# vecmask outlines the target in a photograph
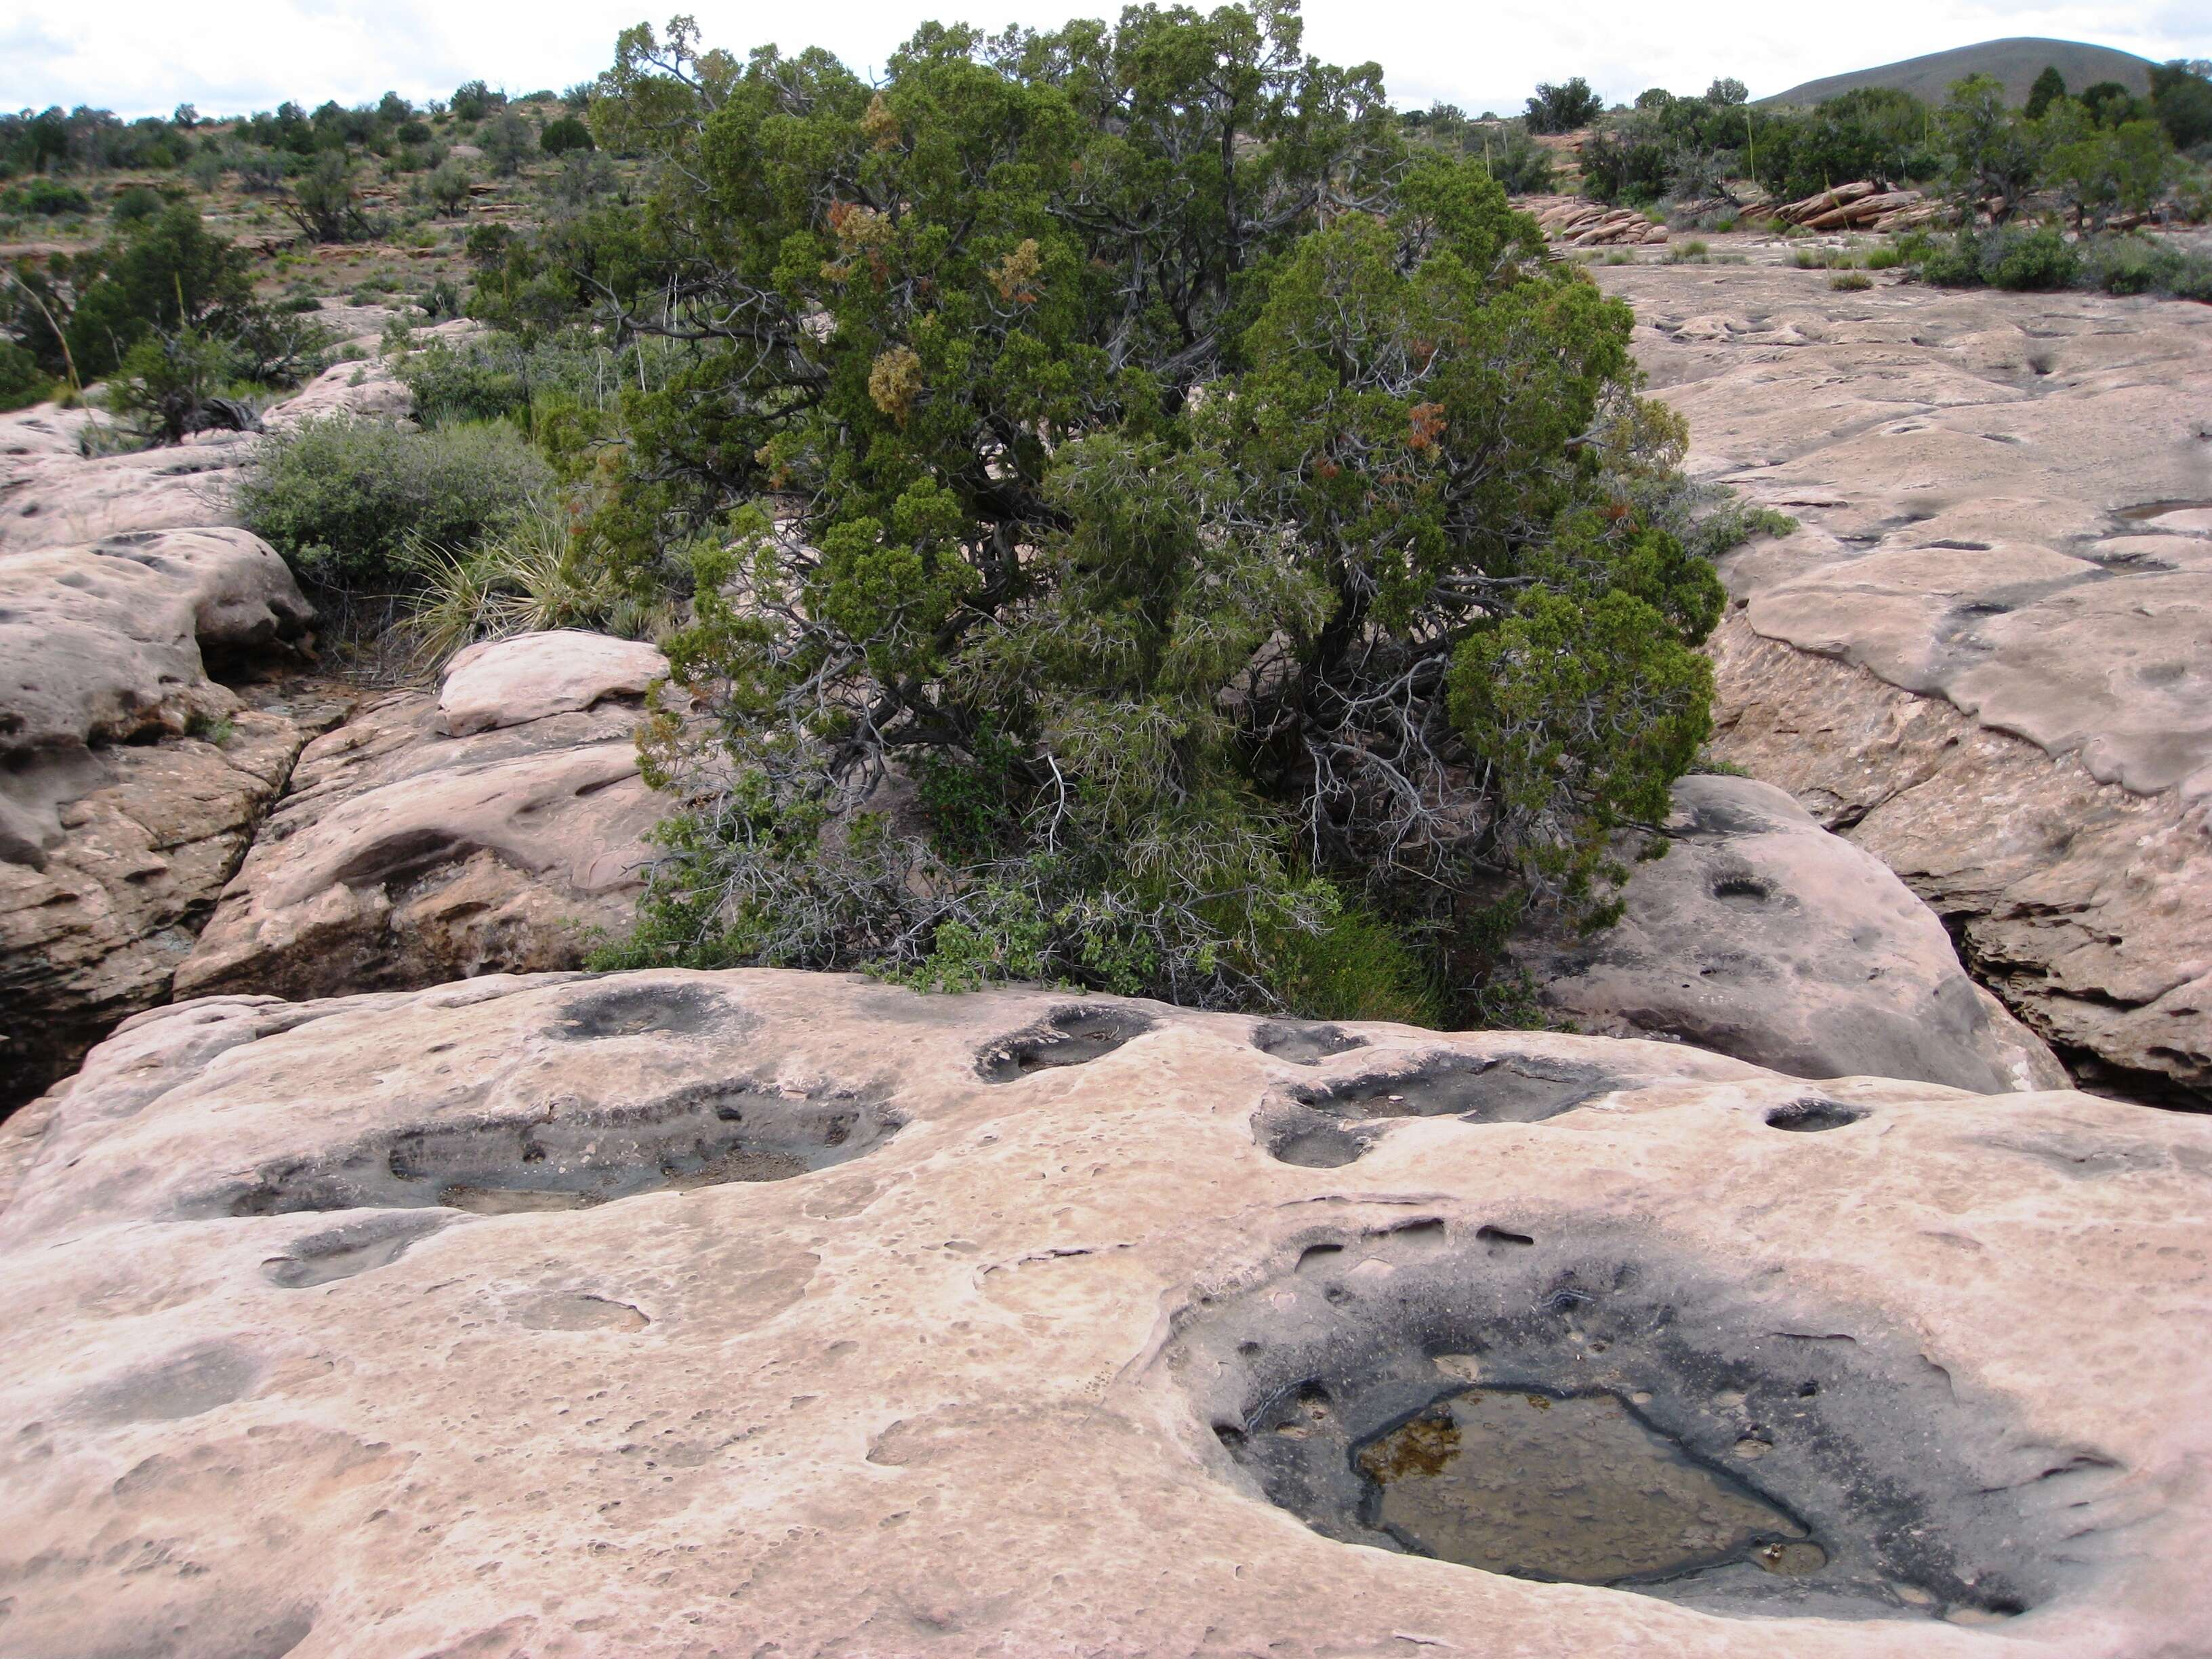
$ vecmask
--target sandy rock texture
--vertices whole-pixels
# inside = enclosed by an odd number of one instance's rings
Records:
[[[0,555],[83,543],[129,532],[231,524],[230,497],[237,471],[250,457],[258,434],[232,432],[198,434],[178,446],[120,453],[85,453],[88,428],[109,426],[106,416],[48,404],[0,416]],[[320,316],[366,356],[335,364],[292,396],[264,410],[261,422],[267,432],[284,432],[305,419],[342,416],[399,422],[412,416],[412,396],[380,350],[380,331],[393,314],[385,307],[334,307]],[[464,318],[414,331],[414,339],[424,343],[455,343],[481,331],[481,325]]]
[[[32,1096],[62,1074],[120,1018],[159,1001],[305,740],[343,707],[324,697],[289,697],[246,684],[250,676],[295,664],[307,642],[310,611],[283,562],[265,544],[240,530],[135,532],[85,545],[0,555],[0,1000],[8,1012],[0,1038],[0,1108]]]
[[[939,999],[848,980],[763,972],[515,977],[297,1005],[216,998],[140,1016],[1,1139],[0,1287],[12,1316],[0,1366],[0,1646],[21,1654],[152,1653],[227,1659],[616,1654],[1328,1656],[1668,1654],[1676,1659],[2100,1659],[2194,1652],[2212,1618],[2199,1355],[2206,1340],[2212,1123],[2062,1091],[1994,1098],[1896,1081],[1806,1085],[1680,1046],[1547,1036],[1299,1027],[1035,993]],[[1626,1412],[1776,1517],[1775,1539],[1641,1592],[1496,1575],[1411,1554],[1357,1510],[1352,1447],[1449,1399]],[[1555,1511],[1532,1480],[1528,1520]]]
[[[199,434],[179,446],[128,453],[88,456],[80,452],[81,436],[93,419],[86,411],[44,404],[0,417],[0,556],[88,543],[114,535],[227,523],[232,475],[251,448],[252,435],[229,432]]]
[[[1829,291],[1820,272],[1686,266],[1607,268],[1600,280],[1638,306],[1638,350],[1658,393],[1690,419],[1693,469],[1793,514],[1802,530],[1731,555],[1723,573],[1739,604],[1717,642],[1723,756],[1790,791],[1827,823],[1881,854],[1960,933],[1967,956],[2018,1014],[2092,1076],[2145,1093],[2212,1099],[2212,887],[2206,881],[2206,808],[2212,793],[2212,309],[2150,299],[1949,292],[1886,283],[1856,295]]]
[[[302,752],[289,793],[268,820],[176,981],[179,995],[246,990],[303,998],[356,989],[416,987],[489,972],[575,967],[598,935],[628,929],[660,803],[641,777],[634,738],[643,691],[666,667],[653,647],[562,629],[476,646],[454,658],[437,693],[399,692],[374,702]]]
[[[2068,1075],[2051,1052],[1965,972],[1942,924],[1877,856],[1824,830],[1782,789],[1747,778],[1695,775],[1677,782],[1666,855],[1632,864],[1621,922],[1599,933],[1536,945],[1522,956],[1544,1006],[1582,1031],[1607,1036],[1664,1036],[1805,1078],[1873,1075],[1937,1083],[1982,1092],[2065,1088]]]

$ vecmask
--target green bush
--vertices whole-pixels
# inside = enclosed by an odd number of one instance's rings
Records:
[[[2212,257],[2174,246],[2172,242],[2135,234],[2087,240],[2080,248],[2079,284],[2117,295],[2154,294],[2202,301],[2212,301]]]
[[[152,441],[173,444],[200,427],[203,411],[241,373],[240,356],[227,339],[186,327],[172,332],[156,331],[143,337],[125,352],[107,392],[109,406]]]
[[[0,193],[0,210],[50,217],[89,211],[90,202],[83,190],[44,176],[34,176]]]
[[[1130,9],[1106,38],[1082,25],[1002,54],[962,31],[925,32],[875,84],[819,53],[730,61],[638,27],[592,106],[597,131],[645,156],[638,198],[545,225],[479,277],[473,313],[502,306],[536,325],[653,318],[673,337],[621,392],[626,442],[598,480],[610,570],[690,569],[693,620],[665,641],[696,720],[654,721],[641,746],[672,810],[630,959],[860,969],[939,987],[1030,978],[1213,1005],[1456,1012],[1486,967],[1477,916],[1506,896],[1602,916],[1614,829],[1655,819],[1710,729],[1711,670],[1695,649],[1722,608],[1678,422],[1635,397],[1630,310],[1545,247],[1478,158],[1406,145],[1376,73],[1310,65],[1284,9]],[[1329,193],[1357,179],[1372,210],[1323,216]]]
[[[1842,271],[1830,277],[1829,286],[1832,290],[1850,292],[1868,290],[1872,285],[1871,278],[1863,273],[1856,271]]]
[[[1990,285],[2010,291],[2050,291],[2071,286],[2079,270],[2079,258],[2057,227],[2043,227],[2010,236],[2001,230],[1991,234],[1983,257]]]
[[[0,340],[0,412],[13,411],[45,400],[54,395],[56,381],[44,371],[33,354],[9,341]]]
[[[549,124],[540,134],[539,144],[544,153],[556,156],[574,151],[590,151],[596,148],[588,128],[583,121],[573,116],[563,116]]]
[[[424,544],[462,550],[518,521],[553,485],[550,470],[518,433],[503,423],[414,432],[370,421],[338,418],[307,422],[259,446],[240,486],[238,500],[243,522],[276,547],[305,577],[328,586],[387,591],[418,585],[417,555]]]
[[[163,210],[167,204],[160,192],[146,185],[132,185],[117,196],[109,209],[110,217],[118,223],[126,224],[152,217]]]

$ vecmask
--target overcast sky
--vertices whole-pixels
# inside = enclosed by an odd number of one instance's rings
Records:
[[[2212,57],[2212,4],[2204,0],[2105,0],[2104,3],[2008,4],[1990,0],[1858,0],[1831,6],[1751,0],[1574,0],[1570,3],[1395,3],[1382,0],[1307,0],[1307,48],[1338,64],[1379,60],[1401,106],[1449,100],[1473,112],[1516,110],[1536,82],[1584,74],[1608,99],[1626,99],[1649,85],[1698,92],[1717,75],[1736,76],[1759,97],[1808,79],[2002,36],[2031,35],[2094,41],[2157,59]],[[392,88],[420,101],[477,76],[512,91],[564,88],[606,67],[617,30],[647,15],[633,0],[0,0],[0,109],[90,104],[127,114],[166,113],[183,100],[211,115],[270,108],[282,100],[360,102]],[[831,0],[766,7],[702,0],[691,6],[709,42],[740,50],[770,40],[787,50],[822,44],[861,70],[876,65],[925,16],[998,28],[1012,21],[1040,27],[1120,9],[1073,0]]]

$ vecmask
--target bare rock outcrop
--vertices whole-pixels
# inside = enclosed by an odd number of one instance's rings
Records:
[[[1805,1078],[1872,1074],[1936,1083],[1985,1093],[2064,1088],[2068,1074],[2047,1048],[1966,974],[1942,922],[1877,856],[1825,830],[1782,789],[1741,777],[1693,775],[1677,783],[1666,855],[1633,864],[1619,924],[1589,936],[1531,943],[1520,957],[1546,1007],[1582,1030],[1606,1036],[1664,1036]]]
[[[242,530],[137,532],[86,545],[0,555],[0,1000],[8,1010],[0,1053],[0,1109],[46,1087],[122,1017],[158,1002],[311,731],[332,719],[341,704],[233,689],[210,675],[210,663],[235,677],[294,661],[307,642],[310,611],[281,558]]]
[[[653,647],[562,629],[474,647],[455,657],[439,693],[403,692],[381,699],[302,752],[289,795],[270,818],[177,980],[179,995],[246,990],[303,998],[356,989],[417,987],[483,973],[575,967],[598,935],[627,929],[661,804],[640,775],[635,738],[640,698],[666,664]]]
[[[1788,789],[1822,820],[1882,856],[1954,929],[1970,963],[2022,1018],[2090,1078],[2139,1093],[2212,1100],[2212,896],[2204,810],[2212,795],[2212,433],[2200,392],[2212,379],[2212,310],[2152,299],[1948,292],[1905,285],[1840,295],[1795,270],[1619,268],[1600,277],[1638,307],[1638,351],[1659,394],[1689,418],[1694,469],[1796,516],[1800,532],[1731,555],[1722,572],[1739,605],[1717,641],[1722,756]]]
[[[1045,993],[933,998],[848,979],[752,972],[509,978],[299,1005],[218,998],[140,1016],[0,1142],[0,1288],[12,1315],[0,1372],[0,1602],[9,1651],[247,1655],[1063,1654],[1662,1653],[1693,1659],[2143,1659],[2194,1651],[2212,1618],[2199,1352],[2212,1328],[2203,1214],[2212,1196],[2212,1123],[2065,1092],[1990,1097],[1897,1081],[1807,1085],[1680,1046],[1537,1035],[1300,1027]]]

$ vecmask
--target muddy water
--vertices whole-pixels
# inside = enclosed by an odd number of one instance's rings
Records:
[[[1510,1576],[1601,1585],[1663,1578],[1747,1559],[1771,1571],[1795,1574],[1817,1571],[1827,1559],[1802,1526],[1744,1486],[1689,1458],[1609,1393],[1570,1397],[1474,1387],[1443,1401],[1357,1449],[1355,1464],[1371,1483],[1369,1519],[1412,1549],[1443,1559]]]

